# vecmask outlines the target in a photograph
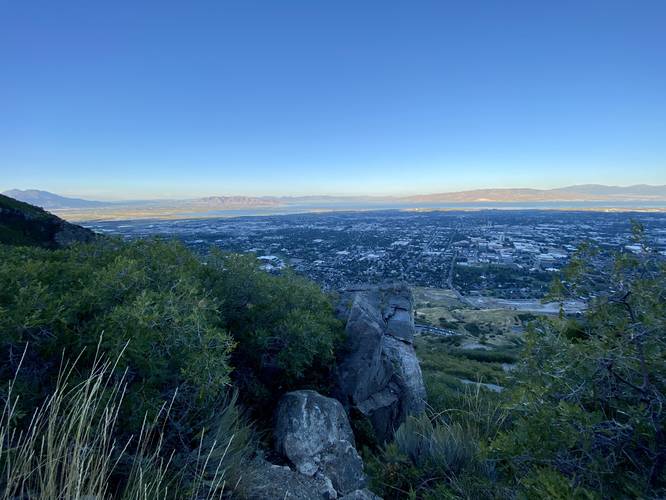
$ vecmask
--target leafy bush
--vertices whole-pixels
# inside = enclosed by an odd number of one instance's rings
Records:
[[[511,417],[512,425],[493,442],[492,450],[507,478],[519,484],[566,484],[581,491],[596,491],[603,497],[662,497],[666,492],[664,466],[666,459],[665,415],[664,410],[666,383],[664,339],[666,328],[666,266],[662,258],[654,253],[644,243],[641,255],[619,254],[608,268],[591,270],[588,265],[595,257],[594,249],[586,247],[575,257],[566,272],[566,282],[558,284],[556,292],[562,297],[572,294],[591,297],[591,305],[584,318],[575,325],[565,319],[541,322],[532,329],[522,367],[517,373],[518,383],[514,393]],[[640,228],[636,228],[637,241],[642,241]],[[606,284],[603,292],[599,291],[599,282]]]
[[[482,362],[507,363],[515,363],[519,358],[516,352],[504,350],[504,351],[496,349],[490,351],[478,349],[472,350],[458,349],[452,351],[452,354],[464,357],[468,359]]]
[[[18,384],[32,397],[21,402],[28,409],[37,404],[52,387],[62,352],[77,353],[84,349],[80,366],[89,366],[96,342],[102,333],[102,350],[114,358],[131,338],[116,372],[127,370],[129,389],[121,417],[125,430],[137,432],[147,410],[153,417],[165,401],[177,393],[173,409],[186,432],[212,412],[225,395],[231,379],[230,352],[238,344],[234,359],[236,379],[248,402],[262,409],[282,392],[301,383],[323,386],[333,363],[335,345],[343,330],[334,316],[329,298],[313,283],[289,273],[276,277],[260,270],[257,260],[250,256],[214,253],[204,263],[180,243],[152,240],[129,243],[110,240],[63,250],[50,251],[33,248],[0,246],[0,355],[9,362],[0,367],[0,380],[8,380],[15,371],[18,353],[28,341],[33,346]]]
[[[521,360],[512,374],[502,374],[495,362],[511,352],[471,355],[425,337],[416,340],[417,353],[421,359],[429,402],[437,413],[429,419],[412,419],[399,429],[395,442],[367,460],[374,486],[388,498],[550,498],[554,499],[631,498],[666,498],[666,446],[664,402],[666,383],[664,337],[666,330],[666,264],[663,258],[648,247],[638,226],[635,233],[642,250],[636,255],[619,253],[606,268],[594,247],[583,246],[554,287],[552,299],[587,298],[590,305],[584,317],[532,320]],[[458,377],[474,378],[469,372],[496,378],[507,390],[500,394],[461,390]]]
[[[598,493],[589,490],[579,485],[574,484],[574,481],[555,470],[547,467],[540,467],[532,470],[523,480],[521,486],[521,497],[526,498],[547,498],[550,500],[591,500],[600,498]]]
[[[114,240],[55,251],[0,246],[0,354],[5,362],[0,369],[0,380],[9,381],[16,371],[18,356],[26,344],[31,345],[16,387],[24,396],[20,403],[27,412],[53,390],[61,356],[82,352],[77,366],[84,368],[92,367],[96,346],[101,334],[101,350],[113,359],[124,353],[114,371],[117,377],[126,372],[128,391],[119,417],[126,432],[139,432],[146,412],[151,419],[158,413],[164,401],[174,398],[172,416],[182,421],[185,435],[205,415],[212,412],[226,393],[230,377],[229,355],[234,343],[225,330],[219,311],[219,300],[206,290],[200,277],[202,265],[185,247],[176,243],[145,241],[128,244]]]
[[[372,487],[386,498],[458,498],[465,496],[472,498],[488,497],[493,489],[493,479],[494,473],[492,464],[483,458],[478,432],[471,432],[462,423],[437,417],[433,421],[426,414],[416,417],[409,417],[396,432],[394,442],[386,445],[380,454],[368,457],[368,469],[372,479]]]
[[[260,269],[256,260],[253,256],[213,252],[206,261],[206,287],[217,297],[221,297],[221,313],[226,327],[238,344],[232,362],[238,368],[235,379],[247,401],[254,408],[270,411],[272,402],[284,392],[295,387],[325,389],[335,358],[335,350],[342,338],[342,323],[335,319],[331,300],[313,283],[288,271],[278,276],[269,274]]]
[[[245,400],[262,415],[282,393],[297,384],[324,387],[333,362],[335,345],[343,329],[334,317],[330,300],[312,283],[288,273],[279,277],[262,272],[253,257],[214,253],[204,261],[178,242],[146,240],[129,243],[108,239],[61,250],[0,246],[0,398],[12,404],[7,407],[0,446],[9,446],[0,454],[10,491],[55,498],[58,490],[68,497],[86,494],[103,497],[109,492],[134,498],[173,496],[197,498],[237,485],[243,473],[252,434],[238,410],[232,375]],[[97,372],[99,355],[116,361]],[[152,422],[157,432],[147,432],[146,422]],[[50,442],[39,441],[46,428]],[[90,475],[73,475],[83,467]],[[78,355],[75,365],[67,364],[74,354]],[[63,378],[62,365],[70,366]]]

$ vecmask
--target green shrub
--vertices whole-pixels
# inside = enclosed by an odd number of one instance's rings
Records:
[[[25,414],[52,389],[61,354],[83,352],[79,366],[89,367],[97,341],[102,334],[101,349],[113,358],[126,349],[116,369],[117,377],[127,369],[128,391],[120,417],[126,432],[138,432],[145,412],[154,417],[164,400],[176,395],[172,411],[183,426],[181,432],[193,438],[193,427],[202,423],[224,398],[231,380],[230,354],[234,347],[235,378],[247,404],[270,412],[271,404],[281,393],[299,385],[325,389],[333,363],[336,344],[343,330],[334,316],[331,302],[314,283],[289,273],[277,277],[261,270],[255,257],[215,253],[203,262],[180,243],[156,240],[127,243],[112,239],[62,250],[49,251],[37,248],[0,246],[0,354],[6,362],[0,368],[0,383],[14,376],[18,354],[26,343],[32,345],[17,387],[25,396],[21,402]]]
[[[599,494],[591,491],[583,487],[572,484],[572,480],[553,469],[546,467],[536,468],[527,476],[523,479],[519,496],[521,499],[544,498],[552,500],[593,500],[601,498]]]
[[[514,363],[518,361],[519,357],[518,353],[505,350],[500,350],[496,349],[492,350],[488,350],[476,349],[472,350],[468,349],[458,349],[450,351],[453,355],[473,360],[488,363]]]
[[[557,285],[559,297],[570,295],[593,297],[585,317],[573,324],[564,318],[533,324],[522,366],[515,373],[517,383],[512,395],[511,425],[492,443],[492,451],[507,479],[532,491],[536,488],[555,488],[565,496],[577,488],[581,492],[594,491],[607,498],[662,498],[666,493],[666,445],[664,404],[666,397],[664,334],[666,330],[666,267],[662,259],[644,246],[640,256],[618,254],[608,268],[587,269],[595,256],[587,247],[573,259],[571,265],[565,272],[566,281]],[[601,292],[597,286],[600,282],[607,288]]]
[[[201,263],[181,244],[155,241],[129,243],[106,241],[57,251],[0,246],[0,337],[0,354],[5,361],[0,369],[0,382],[10,380],[16,371],[18,356],[26,344],[30,345],[16,388],[22,393],[21,410],[28,412],[53,390],[61,356],[82,352],[77,366],[86,369],[91,366],[100,337],[102,352],[119,361],[114,371],[116,378],[126,372],[127,392],[119,417],[125,432],[138,432],[146,412],[151,419],[159,412],[164,400],[174,398],[172,416],[183,422],[185,434],[206,414],[212,412],[226,394],[230,378],[229,354],[233,346],[232,338],[226,333],[219,311],[220,301],[203,287]]]
[[[469,432],[458,422],[451,423],[437,417],[434,422],[425,415],[409,417],[396,432],[394,441],[384,447],[380,454],[367,457],[367,466],[373,489],[388,499],[417,498],[472,498],[489,497],[494,490],[493,466],[482,457],[477,432]]]
[[[221,312],[225,327],[238,343],[232,362],[238,368],[235,379],[250,406],[268,413],[272,408],[272,404],[282,393],[295,387],[325,390],[329,380],[328,376],[334,365],[336,347],[342,339],[343,325],[334,317],[331,299],[322,292],[316,284],[289,272],[276,276],[262,271],[253,256],[213,252],[206,261],[206,287],[221,301]]]
[[[478,324],[474,323],[466,323],[464,327],[470,334],[476,337],[479,337],[483,332],[481,328]]]
[[[459,327],[459,322],[454,320],[455,321],[450,321],[445,317],[439,317],[438,320],[440,327],[448,329],[455,330]]]

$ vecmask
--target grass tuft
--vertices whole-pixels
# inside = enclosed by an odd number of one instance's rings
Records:
[[[28,426],[18,428],[16,377],[11,381],[5,394],[0,421],[0,488],[2,499],[38,498],[47,500],[105,498],[114,497],[126,499],[178,498],[203,499],[219,498],[238,484],[242,473],[242,463],[250,452],[250,433],[236,407],[236,395],[231,396],[220,410],[211,431],[201,430],[199,446],[177,468],[174,459],[176,451],[165,449],[163,437],[173,401],[169,404],[165,403],[156,418],[150,422],[145,418],[139,435],[121,443],[116,440],[119,409],[125,396],[126,384],[124,376],[119,378],[113,375],[119,358],[112,362],[98,352],[89,373],[80,383],[71,384],[77,361],[62,364],[54,391],[28,420]]]

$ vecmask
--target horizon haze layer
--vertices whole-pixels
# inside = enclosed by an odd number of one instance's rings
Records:
[[[199,198],[160,200],[128,200],[120,202],[109,202],[65,197],[43,190],[7,190],[3,194],[51,211],[70,221],[100,220],[173,219],[223,217],[251,215],[267,215],[335,211],[390,210],[456,210],[511,209],[604,210],[624,211],[649,210],[666,211],[666,185],[658,186],[643,185],[625,186],[610,186],[591,184],[543,190],[526,188],[508,189],[482,189],[401,197],[309,195],[300,197],[290,196],[269,196],[257,197],[237,195],[208,196]]]
[[[129,198],[117,200],[91,200],[78,195],[68,196],[51,192],[47,190],[30,188],[26,189],[11,188],[1,193],[26,202],[43,203],[42,208],[78,208],[88,204],[95,205],[161,201],[185,201],[194,200],[211,201],[224,198],[252,200],[287,200],[338,199],[342,200],[355,199],[371,200],[468,201],[522,201],[526,200],[543,201],[561,201],[576,200],[580,201],[629,200],[666,200],[666,185],[635,184],[624,186],[616,186],[601,184],[582,184],[544,189],[529,187],[482,187],[466,190],[446,191],[408,195],[344,194],[334,194],[323,192],[306,195],[271,195],[255,196],[243,193],[208,194],[204,196],[193,196],[178,198]]]

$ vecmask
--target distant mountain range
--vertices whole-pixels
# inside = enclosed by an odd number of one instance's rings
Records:
[[[214,196],[184,200],[137,200],[113,202],[95,201],[61,196],[47,191],[30,189],[26,190],[12,189],[1,194],[23,202],[32,204],[48,210],[73,209],[109,208],[130,207],[170,207],[187,209],[218,210],[241,208],[250,208],[279,205],[280,203],[275,197],[265,198],[241,196]]]
[[[319,204],[328,208],[335,208],[337,204],[342,208],[353,209],[354,203],[364,207],[376,204],[391,204],[397,207],[417,204],[421,205],[451,203],[573,202],[607,202],[615,205],[627,202],[666,202],[666,185],[656,186],[652,185],[612,186],[590,184],[551,189],[510,188],[482,189],[400,197],[380,196],[273,196],[256,197],[244,196],[212,196],[192,199],[174,200],[142,200],[115,202],[105,202],[66,197],[45,191],[13,189],[2,194],[49,210],[61,211],[66,216],[65,211],[92,212],[103,214],[122,211],[139,214],[143,217],[164,215],[175,216],[212,211],[298,207],[308,206],[313,208]]]
[[[24,190],[12,189],[1,194],[26,203],[28,203],[46,209],[83,208],[93,208],[108,205],[108,203],[97,201],[93,201],[76,198],[71,198],[65,197],[46,191],[32,189]]]
[[[528,189],[524,188],[486,189],[413,196],[406,198],[411,201],[418,202],[525,202],[572,201],[611,201],[615,202],[630,201],[666,201],[666,185],[657,186],[647,185],[636,185],[624,187],[589,184],[550,189]]]

